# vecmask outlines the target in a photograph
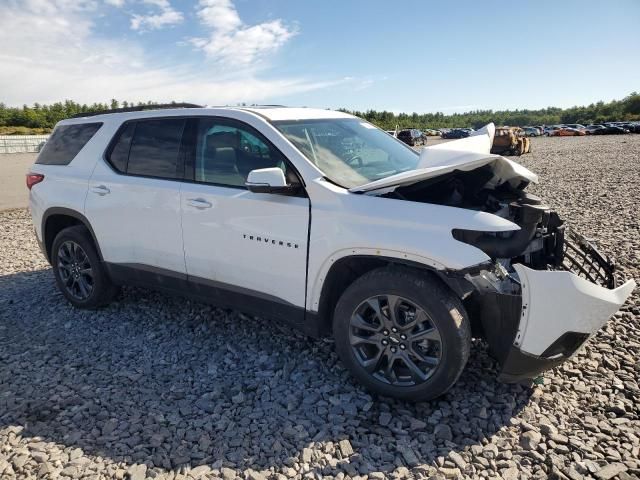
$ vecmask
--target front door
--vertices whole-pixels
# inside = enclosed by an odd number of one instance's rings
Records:
[[[302,189],[298,196],[252,193],[243,185],[250,170],[260,168],[281,167],[289,181],[298,182],[298,178],[281,153],[254,129],[243,123],[234,120],[209,117],[191,120],[190,129],[192,149],[187,153],[187,177],[191,176],[192,182],[183,184],[181,192],[182,224],[186,267],[189,279],[196,284],[218,287],[222,303],[232,304],[270,316],[288,317],[288,321],[299,322],[304,318],[308,228],[309,224],[309,201]]]

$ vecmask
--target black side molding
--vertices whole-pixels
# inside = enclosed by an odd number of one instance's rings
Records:
[[[326,334],[318,316],[285,300],[253,290],[208,279],[188,275],[152,266],[137,264],[126,264],[103,262],[108,273],[114,283],[148,288],[186,297],[225,308],[230,308],[260,317],[280,320],[292,326],[303,333],[315,338],[320,338]]]

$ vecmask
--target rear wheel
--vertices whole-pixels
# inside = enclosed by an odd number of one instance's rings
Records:
[[[455,383],[467,362],[470,346],[470,328],[468,318],[460,300],[435,279],[426,274],[403,268],[390,267],[377,269],[362,276],[349,286],[337,303],[334,315],[333,328],[337,352],[344,364],[358,381],[372,391],[382,395],[412,401],[427,400],[442,395]]]
[[[96,251],[93,241],[86,228],[82,226],[74,226],[62,230],[55,238],[52,246],[51,257],[53,270],[57,285],[60,290],[70,303],[77,307],[89,309],[96,308],[108,304],[118,293],[119,287],[112,283]]]

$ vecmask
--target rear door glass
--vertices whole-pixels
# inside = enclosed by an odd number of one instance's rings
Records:
[[[42,149],[36,161],[36,164],[49,165],[68,165],[95,134],[102,125],[102,123],[83,123],[85,124],[63,125],[56,127],[54,131]]]
[[[161,119],[155,120],[137,121],[128,159],[127,174],[172,179],[182,178],[184,174],[181,170],[179,158],[182,136],[186,121],[185,119]]]

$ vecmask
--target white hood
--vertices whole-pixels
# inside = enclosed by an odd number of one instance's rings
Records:
[[[502,156],[490,153],[496,126],[491,123],[474,133],[469,137],[423,148],[416,169],[404,172],[349,189],[352,192],[363,192],[383,189],[390,191],[401,185],[408,185],[455,171],[469,171],[487,165],[491,165],[494,177],[487,183],[487,187],[494,187],[508,181],[515,186],[523,181],[528,182],[538,183],[538,176],[519,164]]]

